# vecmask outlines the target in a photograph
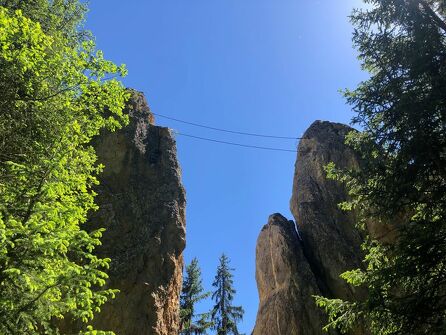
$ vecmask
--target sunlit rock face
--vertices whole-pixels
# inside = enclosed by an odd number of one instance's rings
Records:
[[[343,185],[335,181],[328,180],[324,168],[328,163],[334,162],[338,168],[358,169],[360,164],[356,155],[345,143],[345,135],[353,129],[343,124],[317,121],[310,126],[301,139],[298,149],[290,206],[297,225],[297,232],[292,222],[273,214],[268,224],[263,228],[258,239],[256,257],[256,274],[260,303],[254,335],[296,334],[317,335],[327,334],[321,329],[326,323],[326,317],[315,305],[313,295],[320,294],[329,297],[347,299],[364,296],[365,292],[361,289],[352,287],[339,277],[343,272],[362,266],[363,255],[361,250],[362,236],[355,226],[355,213],[341,211],[337,205],[347,199],[347,193]],[[349,333],[357,335],[368,334],[364,329],[357,329]]]
[[[160,334],[165,335],[178,334],[179,320],[179,295],[182,283],[183,250],[185,246],[185,192],[181,182],[181,171],[177,158],[175,141],[169,129],[153,125],[153,116],[142,93],[132,91],[132,96],[127,109],[130,119],[130,125],[114,133],[105,132],[93,142],[100,162],[106,166],[100,178],[96,201],[100,208],[90,219],[94,228],[106,227],[102,240],[103,244],[98,250],[99,256],[111,258],[110,279],[108,286],[121,290],[116,298],[102,307],[101,313],[94,319],[93,324],[97,329],[110,330],[122,335]]]
[[[296,335],[319,334],[325,320],[321,310],[316,307],[312,296],[320,294],[314,275],[304,255],[302,244],[298,236],[294,222],[288,220],[280,214],[274,214],[269,217],[268,223],[262,229],[257,241],[256,252],[256,279],[259,293],[260,303],[253,335]]]
[[[361,235],[355,227],[355,217],[353,212],[344,212],[339,209],[338,204],[347,199],[345,188],[338,182],[327,179],[324,168],[329,162],[334,162],[336,166],[342,169],[358,168],[358,160],[355,154],[345,143],[345,135],[353,129],[343,124],[317,121],[308,128],[299,144],[295,170],[292,197],[290,203],[291,210],[296,220],[301,237],[305,246],[305,253],[318,280],[319,285],[325,294],[344,299],[348,299],[360,293],[338,276],[345,271],[361,266],[362,255],[360,247],[362,240]]]

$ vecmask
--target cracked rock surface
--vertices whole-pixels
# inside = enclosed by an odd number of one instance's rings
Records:
[[[345,271],[360,267],[362,258],[361,248],[362,238],[355,226],[355,216],[353,212],[345,213],[339,209],[338,204],[347,199],[346,189],[340,183],[327,179],[324,166],[333,161],[340,168],[359,168],[359,162],[353,151],[345,145],[345,135],[353,129],[343,124],[321,121],[316,121],[308,128],[299,144],[290,206],[297,225],[297,232],[293,221],[289,221],[279,214],[272,215],[268,223],[262,230],[257,241],[256,256],[256,276],[260,301],[254,335],[317,335],[328,334],[322,330],[328,319],[315,304],[313,295],[322,295],[333,298],[349,299],[362,296],[365,292],[357,288],[352,287],[338,276]],[[348,334],[361,335],[368,334],[364,329],[356,329]],[[329,334],[338,334],[333,331]]]
[[[305,247],[305,253],[312,268],[318,280],[318,284],[325,295],[345,299],[349,299],[362,293],[348,284],[338,276],[344,272],[361,266],[362,254],[360,246],[363,238],[355,227],[355,216],[353,212],[345,212],[338,208],[338,204],[347,199],[347,193],[343,185],[336,181],[327,179],[324,167],[332,161],[340,169],[358,168],[359,164],[356,155],[345,143],[345,135],[354,129],[342,124],[329,122],[316,121],[308,128],[299,144],[294,176],[293,189],[290,205],[291,211],[295,219]]]
[[[257,241],[256,254],[256,278],[260,300],[256,323],[253,335],[301,335],[318,334],[318,327],[323,324],[324,318],[322,312],[318,310],[311,297],[320,294],[315,278],[303,253],[302,244],[298,236],[294,222],[289,220],[277,213],[270,216],[268,222],[262,229]]]
[[[94,144],[100,162],[106,166],[100,177],[100,184],[96,190],[98,194],[96,201],[100,208],[91,218],[93,228],[106,227],[98,254],[112,259],[108,286],[121,290],[116,298],[100,308],[103,310],[93,319],[93,324],[97,329],[111,330],[120,335],[170,335],[178,333],[179,322],[178,318],[179,298],[182,282],[183,250],[185,246],[185,191],[181,182],[181,171],[177,160],[175,139],[169,129],[153,125],[153,116],[142,93],[132,91],[132,96],[127,109],[131,123],[126,127],[113,133],[105,132],[95,140]]]

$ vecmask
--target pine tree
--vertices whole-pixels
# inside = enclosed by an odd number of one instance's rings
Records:
[[[361,127],[363,131],[351,133],[346,140],[358,153],[362,159],[361,169],[357,171],[339,171],[331,164],[327,169],[331,177],[345,182],[353,201],[342,204],[343,209],[354,209],[358,213],[359,225],[367,236],[364,244],[366,269],[349,271],[342,275],[350,284],[367,287],[368,295],[365,300],[343,301],[337,299],[317,298],[318,304],[328,311],[330,319],[329,327],[347,330],[359,322],[367,324],[373,334],[446,334],[446,2],[437,0],[367,0],[368,8],[353,12],[352,20],[355,26],[354,43],[358,47],[363,66],[372,75],[352,92],[345,93],[356,114],[353,122]],[[386,236],[370,236],[366,228],[371,225],[382,227],[381,231],[391,231],[394,237],[386,242]]]
[[[231,306],[236,292],[233,286],[233,275],[231,272],[235,270],[229,267],[230,259],[223,253],[219,260],[219,264],[213,285],[216,288],[211,298],[216,302],[211,312],[211,317],[214,329],[217,331],[217,335],[226,335],[231,334],[238,335],[240,334],[237,327],[237,323],[243,319],[244,309],[240,306]]]
[[[208,317],[207,313],[197,315],[195,312],[195,305],[200,301],[210,296],[210,292],[205,292],[202,285],[201,272],[197,258],[194,258],[186,268],[186,273],[183,284],[180,300],[180,335],[194,335],[205,334],[206,330],[210,328],[211,324],[207,321]]]
[[[0,334],[59,334],[57,318],[69,317],[84,324],[83,331],[100,307],[116,292],[102,289],[108,277],[106,273],[110,260],[99,258],[92,252],[100,242],[102,230],[86,232],[87,214],[95,208],[93,186],[98,183],[96,177],[102,168],[96,163],[96,155],[89,142],[105,127],[114,129],[127,121],[122,112],[127,95],[123,86],[117,79],[107,79],[125,74],[125,69],[105,60],[86,33],[82,32],[81,22],[85,8],[84,3],[76,0],[36,0],[30,1],[0,0],[0,236]]]

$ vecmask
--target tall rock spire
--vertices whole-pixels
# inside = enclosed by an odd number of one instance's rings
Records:
[[[318,334],[324,322],[324,317],[322,311],[318,309],[311,297],[320,294],[315,278],[303,253],[302,245],[297,233],[294,222],[289,220],[277,213],[270,216],[268,222],[262,229],[257,241],[256,254],[256,279],[259,293],[260,303],[253,335],[305,335]]]
[[[314,295],[322,295],[335,298],[348,299],[360,297],[366,293],[360,289],[352,287],[338,276],[344,272],[361,266],[362,255],[360,246],[362,242],[361,234],[355,227],[355,216],[353,212],[347,213],[340,211],[338,204],[347,199],[346,189],[340,183],[327,179],[324,166],[331,162],[342,168],[359,168],[359,163],[355,154],[345,143],[345,135],[353,129],[345,125],[328,122],[316,121],[307,130],[300,141],[295,168],[294,181],[290,206],[297,224],[298,234],[292,222],[277,214],[271,216],[269,222],[262,230],[258,238],[256,254],[256,278],[259,291],[260,303],[254,335],[318,335],[327,334],[321,329],[327,322],[327,318],[315,304]],[[368,334],[364,329],[357,329],[349,333],[357,335]],[[334,330],[329,334],[338,334]]]
[[[179,295],[182,283],[183,250],[185,246],[185,191],[181,182],[181,170],[177,160],[175,139],[169,129],[153,125],[153,116],[142,93],[131,91],[132,95],[127,109],[130,119],[130,124],[122,129],[113,133],[105,132],[95,140],[94,144],[100,162],[106,166],[100,177],[96,201],[100,208],[90,219],[93,228],[106,228],[98,252],[101,257],[108,257],[112,259],[110,271],[109,287],[120,289],[115,299],[103,306],[101,313],[96,316],[93,323],[97,329],[112,330],[117,334],[134,335],[146,334],[167,335],[178,334],[179,320]]]

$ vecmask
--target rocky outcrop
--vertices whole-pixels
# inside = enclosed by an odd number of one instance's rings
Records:
[[[343,184],[327,179],[324,166],[333,161],[340,168],[359,168],[359,162],[353,151],[345,145],[345,136],[353,128],[336,123],[316,121],[307,130],[300,141],[295,169],[294,182],[290,205],[297,224],[298,234],[294,229],[294,224],[284,218],[273,214],[268,225],[263,228],[257,243],[256,260],[256,277],[259,291],[260,303],[254,335],[278,335],[299,334],[318,335],[327,334],[321,329],[326,323],[326,317],[315,305],[312,295],[317,294],[335,298],[348,299],[361,296],[366,293],[360,289],[352,287],[339,277],[342,272],[362,266],[362,254],[360,246],[362,242],[361,234],[355,227],[355,217],[353,212],[347,213],[340,210],[338,204],[348,198]],[[351,334],[359,335],[366,334],[365,329],[355,329]],[[276,315],[280,327],[274,324]],[[278,285],[277,278],[282,278]]]
[[[312,296],[320,294],[315,277],[304,255],[301,241],[298,236],[294,222],[288,220],[280,214],[272,214],[269,219],[268,224],[263,227],[257,241],[256,252],[256,278],[260,301],[255,328],[252,335],[305,335],[320,334],[325,321],[324,316],[314,303]]]
[[[91,219],[92,226],[106,228],[98,254],[112,259],[109,286],[121,290],[115,299],[103,306],[100,314],[95,317],[93,324],[98,329],[111,330],[120,335],[135,335],[146,334],[169,335],[178,333],[178,315],[179,297],[182,281],[182,252],[185,246],[185,192],[181,182],[181,171],[177,160],[175,141],[169,129],[153,125],[153,117],[142,94],[132,90],[132,97],[127,108],[131,123],[124,128],[113,133],[103,133],[94,143],[100,162],[106,166],[100,178],[96,201],[100,208]]]
[[[345,282],[339,275],[347,270],[361,267],[362,253],[360,247],[362,240],[361,235],[355,227],[355,218],[353,212],[344,212],[339,209],[338,204],[348,198],[345,189],[339,182],[327,179],[324,166],[333,161],[340,169],[358,168],[358,160],[355,154],[345,143],[345,135],[353,129],[343,124],[327,122],[315,121],[305,133],[299,145],[294,177],[293,191],[290,206],[298,226],[299,231],[305,247],[305,254],[318,280],[319,287],[325,295],[345,299],[349,299],[362,293]]]

